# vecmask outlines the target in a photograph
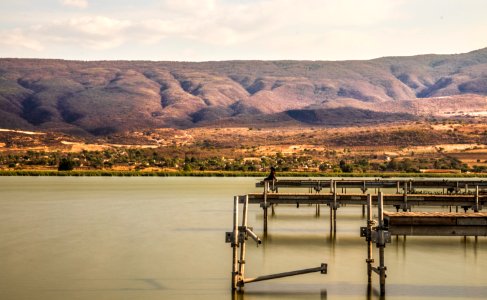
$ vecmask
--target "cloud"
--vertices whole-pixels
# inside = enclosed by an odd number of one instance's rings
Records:
[[[7,29],[0,32],[0,43],[7,46],[54,53],[60,49],[66,53],[73,49],[91,56],[101,57],[115,53],[129,53],[132,59],[150,52],[162,57],[171,51],[171,58],[182,60],[205,59],[343,59],[370,58],[389,54],[400,55],[418,53],[424,51],[433,52],[437,49],[450,49],[457,52],[459,45],[469,46],[483,43],[471,32],[483,32],[486,22],[480,12],[478,18],[466,25],[458,18],[446,24],[452,17],[446,13],[445,21],[434,21],[429,16],[435,5],[418,16],[418,7],[422,7],[423,2],[411,0],[370,0],[366,1],[348,0],[305,0],[250,0],[246,1],[226,0],[161,0],[149,6],[143,1],[135,7],[124,4],[106,5],[95,16],[85,11],[72,12],[60,11],[51,15],[49,21],[45,14],[14,26],[15,30]],[[83,7],[88,6],[87,0],[62,0],[63,5]],[[452,45],[452,39],[463,41]]]
[[[34,38],[27,36],[22,30],[17,28],[18,29],[6,30],[0,32],[0,44],[8,47],[17,48],[24,48],[36,51],[40,51],[44,49],[43,45],[37,40]]]
[[[119,20],[101,16],[87,16],[85,17],[74,18],[63,21],[57,21],[47,25],[39,27],[37,31],[47,42],[68,43],[74,45],[96,50],[100,50],[113,48],[119,46],[125,42],[127,38],[125,34],[127,29],[132,26],[132,22],[127,20]]]
[[[229,47],[243,44],[259,39],[266,38],[271,42],[282,37],[288,36],[290,32],[304,33],[318,37],[325,31],[335,27],[367,25],[392,17],[392,6],[388,0],[371,0],[364,3],[350,0],[334,1],[310,0],[304,5],[298,0],[267,0],[243,2],[230,2],[219,0],[163,0],[156,10],[145,11],[145,18],[134,17],[127,13],[125,19],[107,15],[87,15],[55,20],[50,22],[11,32],[9,38],[10,44],[18,42],[17,46],[40,49],[42,45],[53,43],[82,47],[95,50],[103,50],[117,47],[127,43],[138,43],[155,44],[166,38],[184,39],[214,46]],[[87,0],[62,0],[62,4],[82,8],[88,5]]]
[[[167,12],[188,16],[189,15],[208,15],[217,10],[217,0],[200,0],[196,1],[192,0],[163,0],[160,6],[162,8]]]
[[[79,8],[86,8],[88,5],[88,1],[86,0],[61,0],[61,4],[65,6],[69,6]]]

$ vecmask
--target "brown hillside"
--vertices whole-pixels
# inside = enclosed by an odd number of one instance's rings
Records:
[[[255,122],[274,126],[287,124],[340,125],[400,120],[413,120],[418,116],[454,116],[468,113],[481,114],[487,111],[487,48],[468,53],[455,55],[426,55],[410,57],[389,57],[366,61],[321,62],[317,61],[232,61],[195,63],[175,62],[113,61],[83,62],[75,61],[27,59],[0,59],[0,128],[51,130],[77,135],[105,135],[128,130],[169,127],[184,128],[219,124],[246,125]]]

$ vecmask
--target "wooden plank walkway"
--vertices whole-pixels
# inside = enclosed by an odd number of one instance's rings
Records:
[[[476,203],[476,195],[464,195],[432,194],[384,194],[384,205],[400,206],[406,203],[410,206],[450,206],[473,207]],[[249,200],[249,204],[258,204],[263,203],[265,198],[266,202],[270,204],[325,204],[329,205],[335,201],[335,195],[331,193],[269,193],[265,195],[261,193],[248,194]],[[347,194],[336,193],[336,202],[341,205],[367,205],[367,194],[360,193],[354,194],[347,193]],[[478,195],[478,201],[479,205],[487,204],[487,195]],[[372,195],[372,200],[375,205],[377,202],[377,195]],[[239,196],[239,202],[242,204],[246,196]]]
[[[384,212],[385,227],[387,227],[389,232],[393,235],[424,236],[487,236],[487,212],[467,213],[431,212]]]
[[[475,186],[487,188],[487,179],[485,180],[463,178],[459,179],[441,179],[421,178],[409,179],[405,178],[395,179],[373,178],[369,178],[367,179],[308,179],[304,180],[296,179],[280,179],[271,184],[275,187],[280,188],[315,188],[319,190],[327,188],[333,188],[334,183],[339,188],[402,188],[406,185],[408,189],[417,188],[454,188],[456,189],[475,188]],[[257,182],[255,187],[264,187],[264,181]]]

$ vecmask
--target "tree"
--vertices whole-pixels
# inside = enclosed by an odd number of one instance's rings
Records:
[[[58,171],[69,171],[73,170],[74,166],[74,162],[71,160],[67,158],[62,158],[58,166]]]
[[[342,172],[351,172],[353,171],[353,167],[349,164],[347,164],[345,160],[340,160],[339,165],[340,168]]]
[[[184,163],[183,171],[186,172],[191,172],[192,170],[192,169],[191,165],[186,163],[185,165]]]

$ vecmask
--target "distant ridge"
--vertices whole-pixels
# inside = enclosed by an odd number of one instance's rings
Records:
[[[187,128],[199,126],[246,126],[254,121],[263,126],[280,124],[341,126],[341,125],[414,119],[421,115],[454,115],[458,112],[476,112],[487,111],[487,47],[467,53],[451,55],[422,55],[407,57],[387,57],[364,61],[231,61],[211,62],[81,61],[0,58],[0,128],[29,130],[58,131],[76,135],[107,135],[122,131],[166,127]]]

